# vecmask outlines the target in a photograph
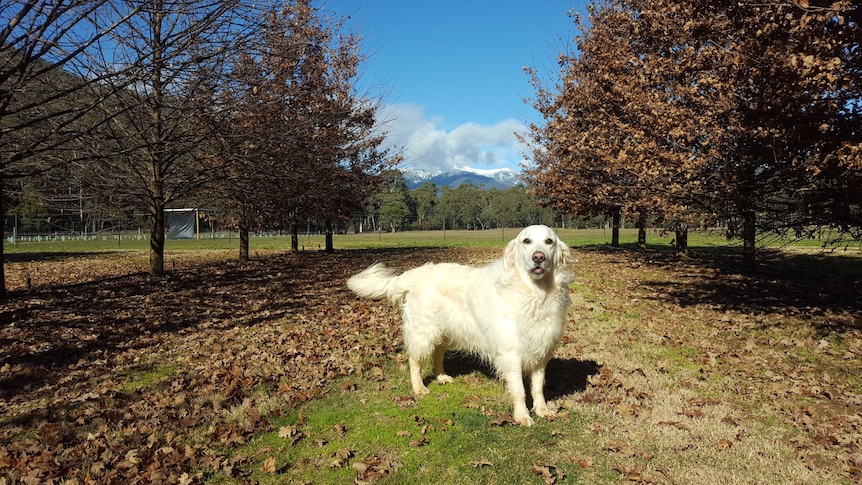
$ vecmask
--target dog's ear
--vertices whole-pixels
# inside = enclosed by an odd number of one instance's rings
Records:
[[[514,266],[516,262],[516,256],[518,240],[517,238],[510,241],[506,246],[503,252],[503,258],[504,266],[507,268]]]
[[[559,238],[557,240],[559,249],[558,254],[558,259],[557,263],[560,265],[564,265],[577,262],[577,258],[576,258],[568,245]]]

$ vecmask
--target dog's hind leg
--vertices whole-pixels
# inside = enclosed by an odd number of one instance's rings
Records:
[[[412,311],[405,305],[403,312],[403,334],[406,352],[409,358],[409,367],[410,377],[413,393],[417,396],[427,395],[430,392],[423,382],[422,375],[422,365],[428,357],[432,355],[434,348],[427,332],[422,331],[422,320],[416,318]]]
[[[429,394],[430,392],[423,382],[421,374],[421,365],[424,359],[418,359],[411,355],[409,357],[410,379],[414,395],[420,396]]]
[[[434,371],[437,383],[445,384],[454,382],[454,379],[450,376],[446,374],[444,367],[444,356],[447,349],[443,345],[438,345],[433,352]]]

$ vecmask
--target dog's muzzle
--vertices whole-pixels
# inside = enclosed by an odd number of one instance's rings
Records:
[[[541,279],[547,271],[545,267],[545,264],[547,260],[547,256],[541,251],[537,251],[532,254],[531,258],[535,266],[530,271],[534,279]]]

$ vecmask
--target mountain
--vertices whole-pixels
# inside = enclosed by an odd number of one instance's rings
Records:
[[[478,187],[486,189],[496,188],[505,189],[522,183],[518,172],[508,169],[485,170],[473,169],[454,169],[444,172],[432,172],[408,169],[403,172],[404,180],[410,190],[414,190],[429,181],[434,183],[438,188],[444,186],[455,188],[463,184],[472,184]]]

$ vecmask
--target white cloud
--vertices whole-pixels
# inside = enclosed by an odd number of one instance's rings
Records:
[[[382,111],[382,119],[389,121],[385,129],[389,134],[386,142],[389,146],[403,148],[404,161],[401,169],[418,169],[436,172],[457,168],[491,169],[504,167],[519,171],[524,151],[513,133],[526,131],[524,124],[514,119],[507,119],[492,125],[482,125],[471,122],[460,125],[449,131],[438,127],[444,120],[427,118],[422,107],[411,103],[386,105]]]

